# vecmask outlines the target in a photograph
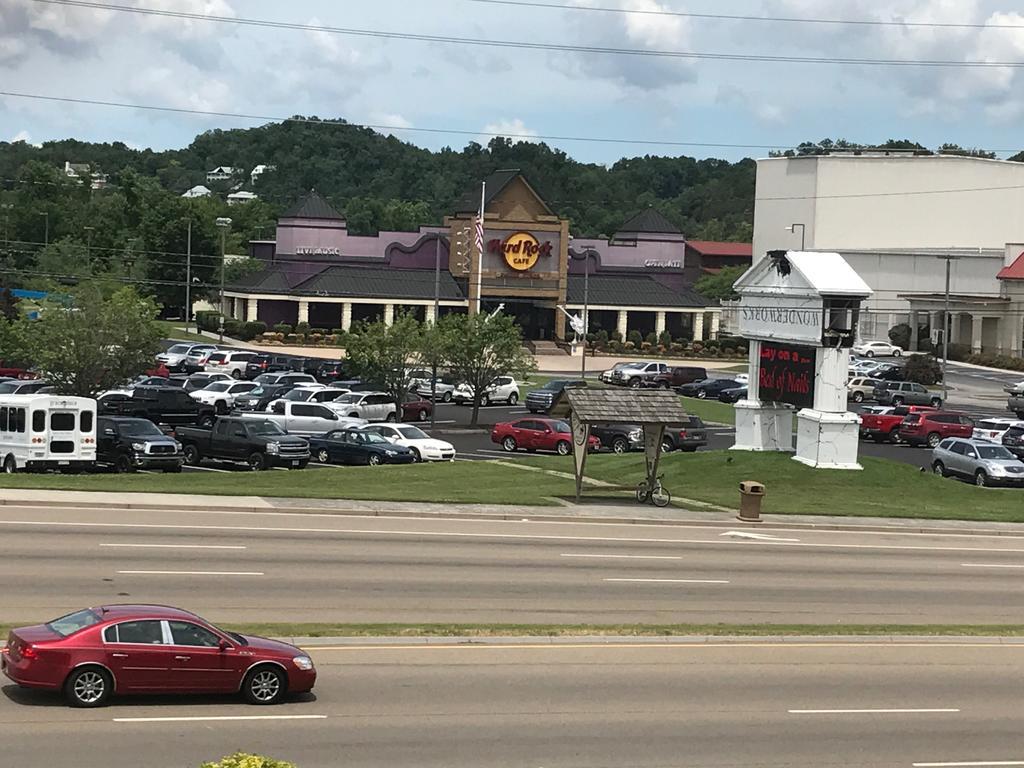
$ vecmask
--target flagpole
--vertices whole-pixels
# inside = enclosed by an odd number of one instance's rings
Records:
[[[476,311],[478,315],[482,312],[482,282],[483,240],[482,236],[484,223],[484,217],[486,186],[486,181],[481,182],[481,195],[479,211],[479,231],[481,236],[478,240],[478,259],[476,279],[477,299],[477,304]]]

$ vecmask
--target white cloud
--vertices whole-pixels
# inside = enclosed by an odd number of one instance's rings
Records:
[[[485,125],[482,132],[488,139],[495,135],[507,137],[515,137],[514,143],[520,141],[532,141],[531,137],[537,136],[537,131],[528,128],[520,118],[506,119],[508,118],[502,118],[497,121]]]
[[[158,66],[142,69],[132,74],[123,85],[124,93],[130,100],[141,103],[204,111],[231,111],[233,104],[231,87],[225,82],[211,77],[194,68],[189,71],[180,66]]]
[[[401,115],[396,113],[376,112],[369,113],[369,122],[376,125],[388,126],[395,129],[409,128],[413,127],[413,123]]]
[[[18,132],[10,139],[10,143],[24,142],[28,144],[32,144],[31,137],[28,131],[23,129]]]

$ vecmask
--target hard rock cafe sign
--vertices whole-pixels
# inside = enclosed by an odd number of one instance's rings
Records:
[[[541,243],[531,234],[527,232],[518,232],[508,236],[503,240],[495,238],[487,241],[487,252],[501,254],[509,267],[520,272],[529,270],[534,267],[541,256],[547,257],[551,256],[553,247],[550,241]]]

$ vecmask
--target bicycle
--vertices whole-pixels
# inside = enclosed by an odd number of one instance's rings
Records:
[[[647,480],[642,481],[637,485],[636,492],[636,498],[639,503],[644,503],[649,501],[657,507],[666,507],[671,501],[671,495],[669,491],[663,487],[662,482],[664,475],[662,474],[657,477],[652,487],[649,487]]]

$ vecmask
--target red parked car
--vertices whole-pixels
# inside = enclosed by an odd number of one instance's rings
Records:
[[[402,404],[402,416],[401,421],[417,421],[424,422],[429,419],[433,409],[433,403],[414,394],[408,394]]]
[[[946,437],[972,438],[975,423],[966,414],[950,411],[926,411],[908,414],[904,419],[899,429],[900,438],[911,446],[927,445],[934,448]]]
[[[240,693],[251,704],[277,704],[289,694],[310,692],[317,677],[311,658],[295,646],[263,638],[225,632],[186,610],[154,605],[109,605],[74,612],[45,624],[12,629],[0,659],[1,671],[19,686],[62,691],[69,705],[77,707],[97,707],[106,704],[112,694],[161,693]]]
[[[500,444],[505,451],[513,452],[519,449],[524,449],[531,452],[539,450],[554,451],[561,455],[569,455],[572,451],[572,437],[570,424],[563,420],[540,418],[526,418],[513,422],[499,423],[494,426],[491,433],[492,442]],[[588,450],[598,450],[601,444],[598,438],[591,435],[588,442]]]
[[[145,371],[146,375],[155,377],[159,377],[167,379],[170,377],[170,371],[164,363],[158,361],[156,366]]]

